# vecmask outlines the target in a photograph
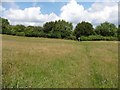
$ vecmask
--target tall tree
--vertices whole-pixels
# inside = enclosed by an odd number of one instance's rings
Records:
[[[72,32],[73,27],[72,24],[72,23],[67,22],[63,20],[57,20],[59,21],[55,22],[55,25],[54,32],[58,31],[61,38],[65,38],[69,37]]]
[[[46,33],[47,37],[58,38],[65,38],[69,36],[70,36],[71,32],[71,31],[73,28],[72,23],[67,22],[63,20],[59,20],[54,22],[53,21],[45,23],[43,26],[43,31]]]
[[[5,34],[10,34],[11,32],[9,28],[10,26],[8,19],[2,18],[0,18],[0,19],[2,22],[2,33]]]
[[[119,41],[120,39],[120,25],[118,27],[117,34]]]
[[[93,28],[92,24],[88,22],[82,21],[80,24],[79,22],[75,28],[74,33],[77,39],[82,36],[88,36],[93,34]]]
[[[102,23],[95,28],[95,32],[99,35],[106,36],[115,36],[117,31],[117,27],[113,24],[108,22],[103,22],[105,23]]]
[[[12,27],[11,30],[13,35],[24,36],[25,36],[25,28],[27,28],[23,25],[17,25],[13,26],[10,27]]]
[[[52,30],[54,27],[55,23],[52,21],[50,22],[46,22],[43,26],[43,30],[45,33],[49,33],[51,30],[52,32]]]

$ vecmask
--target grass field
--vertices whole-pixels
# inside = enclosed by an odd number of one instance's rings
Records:
[[[106,42],[106,41],[81,42],[69,40],[54,39],[40,38],[23,37],[13,36],[2,35],[2,70],[3,75],[2,80],[3,80],[2,85],[3,88],[8,87],[19,87],[46,88],[116,88],[118,85],[118,43],[115,41],[110,41]]]

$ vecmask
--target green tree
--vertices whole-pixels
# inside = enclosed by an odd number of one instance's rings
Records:
[[[25,36],[25,28],[27,28],[23,25],[16,25],[16,27],[15,25],[11,31],[12,31],[12,34],[14,34],[18,36]]]
[[[55,30],[59,31],[59,32],[61,36],[61,38],[66,38],[70,36],[72,32],[73,27],[72,24],[72,23],[67,22],[63,20],[59,20],[55,25]]]
[[[43,34],[43,28],[39,26],[35,26],[33,27],[32,36],[37,37],[45,36]]]
[[[106,36],[115,36],[117,31],[117,27],[113,24],[108,22],[103,22],[105,23],[102,23],[95,28],[95,32],[99,35]]]
[[[52,29],[53,29],[55,25],[53,24],[56,24],[52,21],[50,22],[46,22],[43,26],[43,31],[46,33],[50,33],[48,32],[52,31]]]
[[[0,34],[2,34],[2,18],[0,16]]]
[[[17,30],[16,32],[16,26],[14,25],[10,25],[10,28],[9,28],[11,31],[11,35],[16,35]]]
[[[25,36],[34,37],[40,37],[44,36],[43,33],[44,35],[43,31],[43,28],[39,26],[27,26],[25,30]]]
[[[46,37],[57,38],[65,38],[69,36],[70,36],[72,29],[73,28],[72,23],[67,22],[63,20],[59,20],[54,22],[53,21],[45,23],[43,26],[43,30],[46,34]]]
[[[2,33],[5,34],[11,34],[11,32],[9,28],[10,28],[10,25],[8,19],[2,18],[0,18],[0,21],[2,21]]]
[[[83,21],[83,22],[77,24],[77,26],[75,28],[74,33],[76,37],[76,39],[77,39],[82,36],[88,36],[93,34],[93,27],[91,23]]]
[[[33,32],[34,28],[33,26],[27,26],[25,30],[25,36],[32,37],[33,36]]]
[[[118,27],[117,34],[119,41],[120,39],[120,25]]]

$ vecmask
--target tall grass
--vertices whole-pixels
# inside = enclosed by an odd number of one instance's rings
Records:
[[[116,88],[118,83],[118,43],[114,41],[112,42],[101,42],[103,41],[97,42],[98,41],[90,42],[80,42],[68,40],[55,39],[39,38],[22,37],[2,35],[3,40],[2,53],[3,54],[2,61],[3,66],[2,67],[3,73],[2,71],[3,77],[2,76],[3,83],[2,88],[8,87],[7,88],[13,87],[15,88],[19,87],[46,88]]]

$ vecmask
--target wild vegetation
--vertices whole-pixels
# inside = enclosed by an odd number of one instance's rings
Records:
[[[4,34],[20,36],[35,37],[39,37],[52,38],[67,39],[78,40],[79,38],[82,40],[88,40],[86,41],[90,40],[94,41],[95,40],[110,40],[108,41],[118,40],[119,35],[120,37],[119,31],[120,33],[120,29],[115,26],[114,24],[107,22],[102,23],[99,25],[95,27],[97,28],[93,28],[93,25],[91,23],[87,22],[84,21],[77,24],[74,30],[72,23],[68,22],[64,21],[66,20],[62,20],[47,22],[42,26],[44,27],[38,26],[32,26],[16,25],[10,25],[10,24],[7,19],[1,18],[0,18],[2,22],[2,32],[0,33]],[[81,39],[82,38],[84,37],[87,39]],[[94,38],[91,38],[92,37]]]
[[[79,42],[72,40],[53,39],[43,38],[26,37],[22,37],[7,35],[2,35],[2,87],[5,88],[24,88],[28,87],[37,88],[117,88],[118,86],[118,45],[117,41],[97,41]]]

